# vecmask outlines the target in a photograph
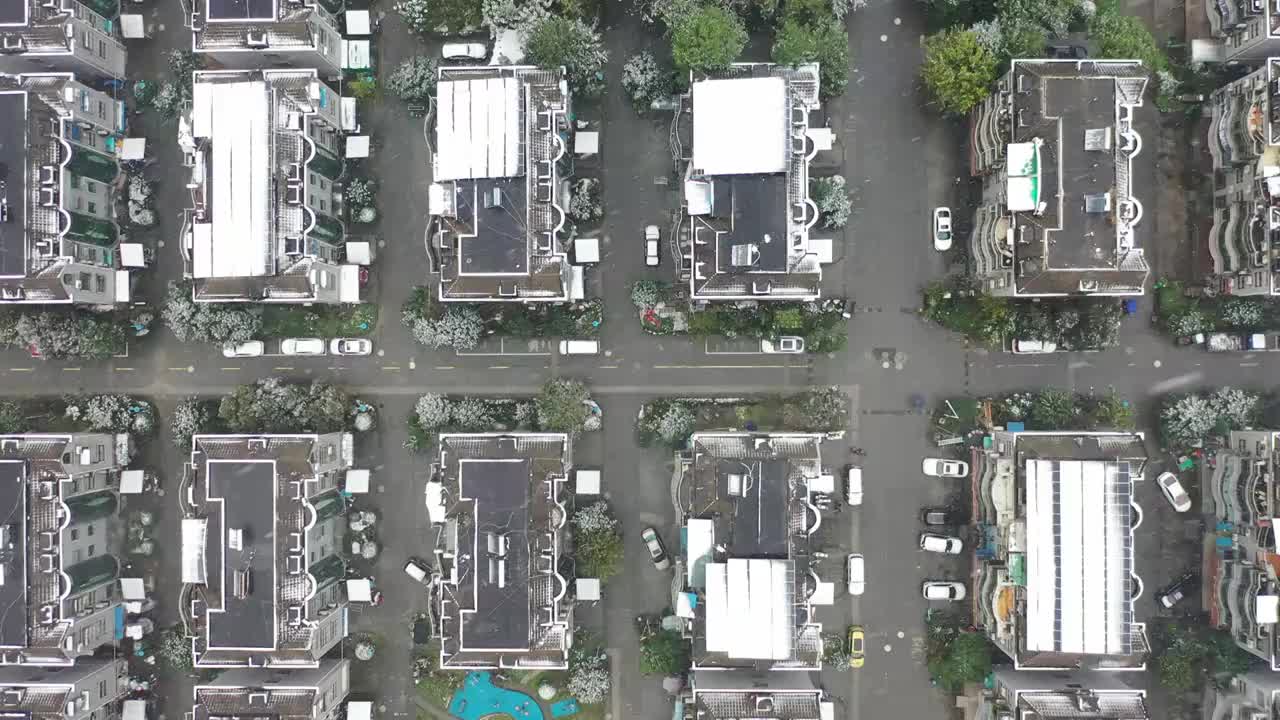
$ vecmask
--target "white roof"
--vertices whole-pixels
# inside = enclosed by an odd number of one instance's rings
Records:
[[[120,146],[120,158],[123,160],[141,160],[145,159],[146,143],[146,138],[124,138]],[[122,15],[122,19],[130,16]]]
[[[686,524],[685,536],[687,576],[689,586],[696,589],[704,588],[706,581],[706,567],[708,562],[712,557],[715,542],[714,521],[710,519],[690,518]]]
[[[122,720],[145,720],[147,703],[145,700],[127,700],[123,702],[122,715]]]
[[[515,78],[484,78],[478,79],[440,82],[437,91],[437,135],[434,179],[438,181],[475,178],[511,177],[519,173],[520,115],[520,82]]]
[[[145,584],[143,578],[120,578],[120,584],[122,597],[126,600],[146,600]]]
[[[349,601],[354,602],[372,602],[372,584],[370,580],[366,578],[346,579],[347,596]]]
[[[346,471],[344,488],[346,492],[354,494],[360,494],[367,493],[369,489],[370,471],[366,469],[350,469]]]
[[[145,473],[143,470],[123,470],[120,476],[120,492],[123,494],[137,494],[142,492],[143,488]]]
[[[787,161],[787,132],[788,124],[786,83],[781,77],[704,80],[693,84],[693,167],[709,175],[721,175],[784,172]]]
[[[347,263],[339,266],[339,301],[345,303],[360,303],[359,293],[360,289],[359,283],[360,265]]]
[[[347,720],[371,720],[373,705],[372,701],[347,701]]]
[[[581,468],[575,471],[575,490],[576,494],[585,495],[598,495],[601,490],[601,471],[597,469],[586,470]]]
[[[592,155],[599,152],[599,131],[580,131],[575,133],[574,142],[575,152],[580,155]]]
[[[370,14],[368,10],[345,10],[346,30],[346,34],[350,36],[362,35],[370,35],[371,27],[370,18]]]
[[[205,584],[207,580],[207,572],[205,558],[207,523],[207,518],[183,518],[181,525],[181,579],[183,583],[196,584]]]
[[[211,222],[194,225],[193,272],[198,278],[260,276],[268,274],[268,244],[270,240],[272,208],[271,173],[275,163],[270,154],[269,95],[264,81],[197,82],[194,87],[192,114],[194,137],[212,141],[208,149],[210,212]]]
[[[817,606],[829,606],[834,604],[835,592],[835,583],[831,582],[817,581],[814,592],[809,599],[810,604]]]
[[[600,261],[600,250],[598,238],[577,238],[574,242],[574,258],[576,263],[596,263]]]
[[[706,568],[707,598],[706,620],[706,646],[709,651],[726,653],[730,658],[773,660],[784,660],[791,656],[793,635],[795,631],[793,602],[794,578],[788,583],[791,568],[787,560],[730,558],[726,563],[707,563]]]
[[[145,267],[145,259],[143,245],[139,243],[121,243],[119,247],[121,263],[124,267]]]
[[[350,135],[345,138],[345,156],[348,158],[364,158],[369,157],[370,139],[369,135]]]
[[[597,601],[601,599],[600,584],[599,578],[576,578],[576,596],[578,601]]]
[[[1275,624],[1280,620],[1280,596],[1274,595],[1260,595],[1255,597],[1256,601],[1255,616],[1258,623],[1266,625]]]
[[[443,484],[437,481],[430,481],[426,483],[425,492],[425,502],[426,508],[430,522],[435,523],[443,523],[445,520],[446,510],[444,499]]]
[[[370,243],[361,241],[362,242],[346,242],[346,254],[348,262],[360,265],[370,265],[372,258],[372,249]]]

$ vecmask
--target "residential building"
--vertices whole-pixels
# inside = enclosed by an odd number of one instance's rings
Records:
[[[180,246],[184,254],[185,274],[194,281],[194,297],[197,302],[355,303],[360,301],[360,266],[345,261],[347,231],[341,189],[344,171],[344,142],[338,93],[318,78],[316,69],[300,70],[196,71],[188,126],[180,127],[179,140],[191,170],[190,189],[192,205],[185,213]]]
[[[241,668],[226,671],[206,685],[197,685],[194,689],[194,706],[190,720],[231,720],[245,717],[268,718],[275,720],[341,720],[345,717],[343,700],[349,692],[350,660],[325,659],[314,668],[283,671]]]
[[[833,478],[822,471],[820,449],[823,435],[794,433],[766,434],[719,432],[693,434],[688,450],[679,455],[678,503],[684,508],[683,555],[677,565],[677,576],[685,581],[676,615],[686,618],[694,669],[787,670],[817,670],[822,662],[821,623],[815,618],[814,604],[830,604],[834,584],[821,582],[810,538],[821,524],[820,512],[809,498],[821,483],[833,485]]]
[[[818,206],[809,198],[810,161],[819,150],[830,146],[830,130],[809,127],[810,114],[820,109],[818,64],[808,64],[793,68],[768,64],[735,64],[726,70],[691,79],[690,90],[683,95],[672,135],[673,152],[679,152],[682,179],[682,209],[675,244],[682,259],[680,276],[688,280],[693,302],[755,300],[812,300],[821,296],[822,262],[830,262],[829,242],[810,239],[810,231],[819,218]]]
[[[194,629],[193,651],[196,667],[317,668],[322,657],[347,635],[347,604],[342,584],[346,569],[341,546],[346,528],[341,482],[352,465],[353,439],[347,432],[322,434],[194,435],[191,463],[179,495],[184,513],[182,524],[182,594],[180,606],[185,622]]]
[[[973,518],[978,527],[971,598],[975,622],[1013,662],[1015,669],[1054,670],[1142,670],[1148,648],[1144,625],[1135,620],[1133,599],[1142,592],[1133,553],[1134,530],[1141,522],[1141,510],[1135,499],[1134,484],[1142,480],[1148,457],[1141,434],[1126,432],[1039,432],[996,430],[986,448],[973,453]]]
[[[440,667],[448,669],[500,668],[567,669],[567,653],[572,644],[573,620],[570,581],[561,571],[561,549],[569,543],[564,535],[567,497],[562,494],[572,460],[569,436],[549,433],[455,434],[441,434],[438,479],[451,503],[434,551],[440,581],[433,584],[441,642]]]
[[[783,672],[775,673],[744,670],[696,670],[691,673],[690,687],[681,707],[683,720],[736,720],[743,719],[778,720],[827,720],[834,717],[834,703],[816,683],[818,679],[812,672]]]
[[[1151,720],[1146,701],[1146,691],[1131,687],[1122,682],[1116,673],[1080,671],[1062,673],[999,668],[993,672],[993,683],[980,702],[976,716],[980,720],[1079,720],[1086,717],[1092,720]]]
[[[26,75],[0,75],[0,241],[0,304],[72,304],[105,307],[130,300],[129,271],[121,269],[119,228],[116,223],[118,165],[117,148],[124,130],[125,104],[78,81],[70,72]]]
[[[1205,697],[1202,706],[1202,720],[1280,720],[1280,675],[1266,670],[1254,671],[1231,678],[1226,687],[1220,688],[1214,683],[1205,683]]]
[[[86,78],[101,80],[124,80],[127,54],[118,27],[120,0],[8,0],[0,8],[0,73],[23,73],[71,72]]]
[[[206,55],[223,68],[246,70],[265,68],[316,68],[324,79],[339,79],[343,68],[343,42],[339,22],[335,14],[342,11],[342,3],[323,0],[191,0],[188,24],[192,31],[192,51]]]
[[[983,180],[983,198],[973,217],[969,244],[974,278],[987,294],[1014,297],[1123,296],[1141,295],[1149,270],[1136,229],[1143,216],[1143,203],[1132,193],[1132,166],[1143,145],[1134,125],[1134,112],[1142,105],[1148,70],[1138,61],[1016,60],[998,83],[998,89],[970,112],[970,163],[972,175]]]
[[[582,268],[570,264],[566,247],[567,184],[560,161],[565,157],[571,132],[571,95],[562,69],[546,70],[528,66],[443,67],[439,68],[435,109],[436,142],[432,158],[434,183],[429,188],[428,203],[432,221],[429,259],[438,279],[438,298],[443,301],[488,302],[563,302],[582,297]]]
[[[1278,488],[1275,481],[1280,434],[1270,430],[1230,431],[1227,446],[1217,452],[1202,469],[1202,501],[1218,522],[1209,532],[1203,595],[1211,626],[1228,631],[1240,647],[1268,663],[1272,670],[1280,671],[1280,654],[1277,642],[1277,623],[1280,619],[1280,556],[1277,551],[1273,521]]]
[[[1213,201],[1212,222],[1206,244],[1220,291],[1225,294],[1250,295],[1280,295],[1280,253],[1272,249],[1273,242],[1280,241],[1280,121],[1280,103],[1273,100],[1280,95],[1280,58],[1272,58],[1261,68],[1214,91],[1206,105],[1209,111],[1207,144],[1213,165]]]
[[[121,701],[130,691],[128,665],[124,658],[107,659],[87,658],[77,661],[73,666],[50,668],[25,666],[0,668],[0,712],[7,717],[29,720],[117,720],[122,717]]]
[[[0,545],[0,604],[12,611],[0,615],[0,665],[68,666],[105,644],[113,644],[124,628],[122,599],[118,581],[128,533],[119,513],[120,458],[127,456],[128,436],[93,433],[0,435],[0,506],[11,508]]]
[[[1280,8],[1260,0],[1216,0],[1202,4],[1209,23],[1210,37],[1193,39],[1191,50],[1193,59],[1199,62],[1255,62],[1280,53]]]

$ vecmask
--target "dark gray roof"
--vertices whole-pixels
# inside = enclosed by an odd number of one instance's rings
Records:
[[[477,596],[475,612],[466,616],[462,637],[463,648],[480,649],[526,649],[530,643],[528,507],[532,464],[528,458],[506,459],[462,460],[458,469],[462,496],[473,501],[476,538],[472,568]],[[497,535],[505,550],[490,554],[488,537],[490,533]],[[491,575],[501,558],[506,567],[501,582]]]
[[[275,10],[273,0],[208,0],[207,14],[210,20],[224,21],[241,20],[275,20]]]
[[[719,177],[713,178],[713,218],[726,221],[714,223],[717,230],[728,230],[718,234],[717,273],[733,273],[755,271],[785,272],[787,268],[787,199],[786,176],[782,174]],[[732,265],[732,249],[739,245],[753,245],[758,255],[749,267]],[[705,236],[707,230],[700,228],[699,234]]]
[[[222,502],[221,526],[211,526],[209,533],[221,535],[211,545],[221,550],[221,566],[211,566],[210,572],[223,572],[224,612],[210,612],[208,618],[209,647],[230,649],[275,649],[275,593],[277,585],[275,562],[275,518],[276,472],[274,461],[225,461],[209,460],[207,464],[207,490],[209,498]],[[233,573],[250,569],[250,590],[245,598],[236,598],[234,591]],[[243,530],[243,546],[241,550],[232,550],[228,542],[229,530]]]
[[[28,10],[28,0],[0,0],[0,25],[6,25],[13,26],[26,24],[28,18],[27,14]]]
[[[746,474],[744,493],[735,503],[730,552],[734,557],[752,557],[769,556],[783,558],[788,557],[787,524],[789,509],[789,484],[790,462],[786,459],[749,461],[721,460],[717,473],[720,482],[727,484],[729,474]],[[728,496],[728,487],[722,489]]]
[[[0,647],[25,647],[27,643],[26,526],[27,497],[26,462],[8,460],[0,462],[0,509],[8,508],[1,524],[8,528],[9,545],[0,548],[0,565],[3,569],[4,580],[0,587]]]
[[[24,92],[0,93],[0,184],[4,185],[0,193],[0,202],[6,202],[9,222],[0,222],[0,276],[19,277],[25,275],[26,261],[26,240],[25,236],[28,171],[26,162],[27,130],[26,111],[28,95]]]
[[[460,237],[460,273],[493,273],[524,274],[528,272],[529,239],[526,208],[527,202],[526,178],[522,177],[486,179],[457,182],[456,199],[459,219],[469,222],[474,218],[473,235]],[[491,201],[494,190],[501,192],[500,201],[491,207],[486,207],[486,197]]]

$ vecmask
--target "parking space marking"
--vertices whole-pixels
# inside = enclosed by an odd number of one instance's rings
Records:
[[[620,366],[616,364],[612,365],[604,365],[598,366],[602,369],[616,369]]]
[[[295,368],[291,366],[278,366],[273,368],[276,371],[290,371]]]
[[[440,370],[451,370],[455,369],[455,366],[435,366],[435,368],[433,369]]]
[[[384,366],[382,368],[384,371],[395,372],[402,370],[400,366]]]
[[[238,367],[222,367],[221,369],[222,371],[231,372],[239,371],[242,368]]]
[[[169,367],[168,369],[171,371],[186,372],[188,371],[188,367]]]
[[[64,372],[79,372],[83,369],[80,367],[66,367],[61,369]]]
[[[130,372],[135,369],[132,367],[115,367],[114,370],[118,372]]]
[[[28,367],[26,368],[11,368],[11,371],[16,372],[32,372],[33,368]]]
[[[673,365],[663,364],[657,364],[653,366],[656,369],[747,369],[758,368],[773,369],[793,367],[785,364],[753,364],[731,365],[711,365],[689,364],[677,364]],[[804,367],[802,366],[793,366],[796,367]]]

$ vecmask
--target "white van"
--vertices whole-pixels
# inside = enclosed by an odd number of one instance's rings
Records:
[[[596,355],[600,352],[598,340],[561,340],[559,344],[559,353],[562,355]]]
[[[428,578],[427,570],[415,560],[410,559],[404,567],[404,572],[412,579],[420,583],[426,583]]]
[[[861,506],[863,498],[862,467],[848,467],[846,482],[846,503],[851,506]]]

